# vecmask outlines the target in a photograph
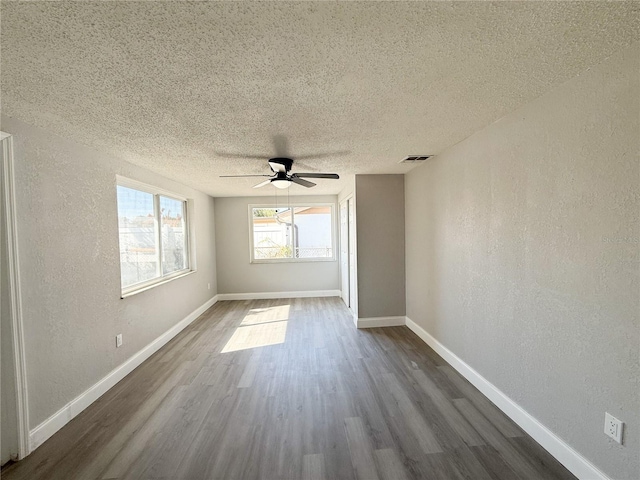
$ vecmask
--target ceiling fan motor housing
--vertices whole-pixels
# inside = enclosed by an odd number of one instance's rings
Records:
[[[291,170],[293,163],[293,159],[289,158],[280,157],[276,157],[269,160],[269,164],[272,170],[276,173],[283,173],[281,168],[277,168],[277,165],[281,165],[284,169],[284,173],[288,172]],[[276,164],[275,168],[273,164]]]

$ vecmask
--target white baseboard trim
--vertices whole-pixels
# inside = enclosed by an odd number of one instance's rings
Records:
[[[341,296],[341,290],[317,290],[315,291],[295,291],[273,292],[243,293],[226,293],[218,294],[218,300],[248,300],[271,299],[301,298],[318,297],[330,297]]]
[[[356,319],[356,327],[360,328],[391,327],[392,326],[402,326],[406,325],[406,316],[390,316],[388,317],[381,317],[359,318]]]
[[[189,325],[218,301],[218,294],[192,312],[182,320],[131,357],[92,386],[68,403],[62,408],[29,432],[29,453],[32,452],[111,388]]]
[[[445,360],[488,398],[537,442],[578,478],[584,480],[612,480],[585,458],[536,419],[470,366],[421,327],[407,317],[406,322],[407,326]]]

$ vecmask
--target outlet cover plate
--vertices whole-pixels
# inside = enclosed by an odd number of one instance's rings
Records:
[[[604,433],[619,443],[622,444],[623,431],[624,423],[619,420],[608,413],[605,412],[605,420]]]
[[[122,334],[118,334],[116,337],[116,348],[121,347],[122,345]]]

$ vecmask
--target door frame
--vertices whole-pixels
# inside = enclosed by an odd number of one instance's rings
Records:
[[[6,219],[6,228],[8,256],[7,260],[9,281],[10,309],[14,363],[16,402],[16,412],[18,441],[17,450],[17,459],[22,459],[30,453],[29,432],[28,398],[24,338],[22,301],[19,262],[15,182],[14,171],[14,159],[13,136],[4,132],[0,132],[0,140],[3,156],[2,166],[4,193],[4,204]]]
[[[349,233],[350,235],[349,214],[349,198],[345,198],[340,202],[338,207],[339,215],[339,224],[340,230],[339,235],[340,241],[339,245],[340,251],[340,270],[341,292],[341,297],[344,303],[349,307],[351,285],[350,284],[350,271],[349,266],[350,256]],[[343,225],[343,220],[346,220],[346,258],[342,259],[343,245],[343,235],[345,232],[342,231]],[[343,281],[345,273],[344,264],[343,264],[346,260],[346,286]],[[343,206],[346,213],[346,219],[343,219]],[[345,290],[346,292],[346,300],[345,297]]]
[[[356,199],[355,193],[352,193],[345,199],[349,201],[348,206],[348,215],[352,216],[349,221],[349,262],[350,274],[349,278],[350,282],[350,300],[353,299],[353,303],[350,307],[357,328],[358,308],[358,273],[357,250],[357,222]],[[351,265],[351,260],[353,257],[353,265]],[[354,275],[350,275],[352,271]]]
[[[351,193],[339,202],[339,211],[342,212],[341,206],[346,203],[347,209],[347,261],[349,285],[348,284],[349,294],[349,302],[345,302],[356,320],[358,311],[357,304],[357,239],[356,218],[355,195]],[[353,219],[350,219],[350,210],[353,209]],[[353,255],[353,265],[351,265],[352,253]],[[342,258],[339,265],[342,269]],[[351,305],[351,299],[353,299],[353,305]],[[342,281],[342,271],[340,277]],[[341,296],[342,294],[342,284],[341,286]],[[342,241],[342,234],[340,238]],[[342,245],[340,249],[342,252]]]

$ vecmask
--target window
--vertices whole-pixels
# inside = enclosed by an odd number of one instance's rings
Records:
[[[118,178],[117,199],[122,294],[130,294],[183,274],[190,271],[187,212],[187,200],[180,197],[127,179]]]
[[[334,221],[334,206],[330,204],[312,204],[281,207],[250,205],[249,210],[251,226],[251,261],[255,263],[286,261],[328,261],[335,260],[333,227]]]

